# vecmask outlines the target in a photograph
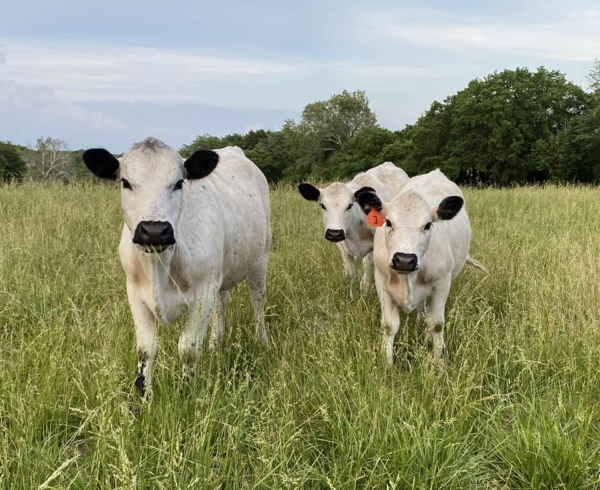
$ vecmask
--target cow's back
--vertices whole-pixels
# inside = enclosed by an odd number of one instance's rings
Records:
[[[391,162],[386,162],[378,166],[372,168],[365,172],[356,175],[350,184],[357,189],[364,187],[372,187],[384,202],[390,200],[401,191],[404,185],[409,179],[408,174]]]
[[[266,249],[271,245],[269,187],[266,178],[257,166],[244,155],[243,151],[234,146],[214,151],[219,155],[219,161],[214,171],[207,177],[198,182],[193,183],[194,187],[187,195],[186,218],[189,222],[187,233],[189,237],[188,248],[201,259],[212,264],[217,273],[222,274],[223,289],[228,289],[243,280],[254,268]]]

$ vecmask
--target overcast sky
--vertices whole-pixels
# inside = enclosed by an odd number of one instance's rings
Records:
[[[395,130],[415,121],[431,104],[463,88],[470,80],[506,68],[543,66],[564,72],[568,79],[587,88],[585,77],[596,58],[600,58],[600,3],[586,0],[556,1],[552,0],[483,2],[373,0],[365,1],[306,0],[291,2],[283,0],[225,1],[140,0],[88,2],[77,0],[21,0],[4,3],[0,20],[0,139],[22,144],[33,143],[40,135],[63,138],[72,149],[99,145],[120,153],[135,141],[153,134],[175,148],[206,132],[219,135],[259,128],[278,129],[286,118],[298,118],[306,103],[325,99],[343,90],[365,89],[381,125]]]

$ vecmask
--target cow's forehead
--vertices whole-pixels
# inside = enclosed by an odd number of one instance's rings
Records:
[[[403,223],[420,223],[426,221],[431,221],[432,214],[433,210],[431,206],[425,198],[416,192],[401,193],[387,205],[387,213],[392,217],[400,218]]]
[[[123,156],[120,160],[123,171],[140,175],[158,174],[168,176],[181,171],[183,167],[183,161],[179,153],[161,142],[153,139],[148,139],[141,143],[135,145],[128,151]]]
[[[353,195],[351,191],[345,184],[339,183],[333,183],[321,191],[321,200],[326,201],[330,203],[335,203],[337,202],[342,203],[352,199]]]

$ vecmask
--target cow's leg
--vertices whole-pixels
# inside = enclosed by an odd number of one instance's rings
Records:
[[[426,313],[425,322],[429,330],[428,335],[432,345],[432,351],[434,363],[439,366],[442,366],[445,360],[446,350],[444,339],[445,305],[449,294],[451,282],[451,278],[447,277],[439,281],[434,287],[430,298],[429,307]]]
[[[136,331],[138,366],[135,384],[141,395],[143,396],[152,391],[152,366],[158,350],[158,339],[156,334],[157,326],[155,317],[153,313],[138,297],[133,286],[128,283],[127,288],[128,297]]]
[[[230,291],[219,291],[217,298],[217,308],[213,308],[213,321],[211,327],[211,331],[208,350],[212,352],[222,347],[224,341],[226,312],[230,297]]]
[[[365,294],[368,290],[370,286],[373,263],[373,252],[369,252],[362,260],[363,268],[362,276],[360,284],[360,290],[362,294]]]
[[[426,315],[428,310],[427,304],[427,300],[424,300],[418,305],[417,310],[417,322],[420,323],[425,322]]]
[[[349,281],[350,295],[350,299],[353,300],[353,280],[356,274],[356,265],[354,257],[350,255],[343,241],[336,244],[341,255],[343,263],[344,278]]]
[[[202,286],[195,302],[192,306],[189,317],[182,330],[178,345],[179,354],[183,364],[183,376],[185,382],[193,377],[196,363],[200,355],[201,350],[211,318],[213,308],[219,285],[211,284]]]
[[[268,343],[268,336],[265,321],[264,309],[267,297],[267,287],[266,285],[268,260],[269,256],[270,246],[268,245],[265,250],[255,269],[248,275],[248,283],[250,291],[250,298],[255,314],[255,335],[257,340],[261,343],[263,347],[267,347]]]
[[[383,283],[385,279],[380,279],[376,271],[376,286],[380,302],[382,318],[381,319],[383,339],[382,349],[389,366],[393,366],[393,348],[395,336],[399,330],[400,322],[400,318],[396,303],[386,290]]]

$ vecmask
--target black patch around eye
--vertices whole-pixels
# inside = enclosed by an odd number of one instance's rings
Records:
[[[424,227],[424,230],[427,231],[431,229],[432,223],[431,222],[427,223]]]
[[[347,210],[349,210],[353,207],[353,203],[350,203],[347,208]]]
[[[322,204],[320,204],[321,208],[324,210],[326,210],[326,207]]]
[[[132,190],[131,184],[125,179],[121,179],[121,182],[124,189]]]
[[[175,184],[174,189],[175,190],[181,190],[183,186],[184,181],[182,180],[180,180]]]
[[[385,222],[386,222],[386,226],[391,228],[392,226],[392,225],[389,219],[386,219]]]

